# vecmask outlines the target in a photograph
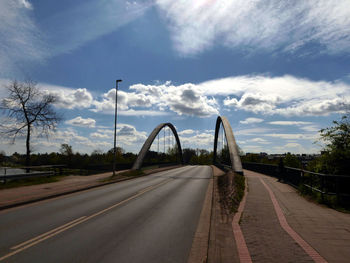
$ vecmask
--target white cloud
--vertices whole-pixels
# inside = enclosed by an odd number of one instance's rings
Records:
[[[162,111],[144,110],[135,110],[131,109],[124,111],[122,110],[118,112],[118,115],[129,116],[164,116],[170,114],[167,112]]]
[[[68,92],[60,91],[51,91],[50,93],[54,95],[58,98],[58,100],[55,104],[56,106],[69,109],[78,108],[89,108],[93,100],[91,93],[84,88],[82,89],[77,89],[73,91]]]
[[[171,85],[170,81],[159,85],[152,85],[136,84],[129,87],[134,92],[118,92],[118,107],[123,115],[139,115],[143,112],[147,115],[159,116],[160,115],[165,115],[165,110],[170,110],[180,115],[187,115],[201,117],[205,117],[218,114],[218,106],[216,101],[214,98],[210,98],[204,95],[202,90],[197,86],[193,84],[185,84],[178,86]],[[102,95],[102,99],[94,101],[94,112],[102,112],[109,113],[114,112],[115,102],[115,90],[113,89]],[[143,110],[134,112],[132,107],[147,108],[158,108],[160,111],[145,111]]]
[[[188,137],[187,136],[185,137],[180,135],[180,141],[182,145],[182,148],[201,148],[209,150],[213,150],[214,135],[209,133],[203,132],[202,133],[198,131],[195,135]]]
[[[307,125],[303,127],[300,127],[300,129],[301,129],[308,132],[317,132],[321,130],[321,128],[317,125]]]
[[[81,152],[91,152],[95,149],[103,149],[105,152],[113,147],[113,141],[114,129],[97,129],[97,131],[89,134],[89,137],[86,137],[79,134],[79,132],[72,128],[66,129],[59,129],[52,132],[48,142],[57,145],[55,146],[65,143],[72,145],[74,150]],[[147,138],[147,132],[139,131],[133,126],[128,124],[120,123],[117,127],[117,145],[121,147],[125,148],[129,151],[137,152],[140,146],[144,143]]]
[[[284,146],[288,148],[300,147],[302,146],[298,143],[288,143],[284,145]]]
[[[273,151],[280,153],[282,153],[291,152],[296,154],[309,153],[318,153],[320,150],[320,148],[314,147],[308,147],[299,143],[291,142],[292,143],[287,143],[281,146],[279,146],[273,147]]]
[[[228,96],[224,100],[224,105],[230,108],[238,109],[261,114],[277,114],[287,116],[297,115],[299,116],[328,115],[332,113],[344,113],[350,109],[350,85],[340,81],[329,82],[323,81],[314,81],[287,75],[279,77],[272,77],[260,75],[258,76],[246,76],[232,77],[208,81],[198,84],[204,95]]]
[[[290,126],[288,125],[293,126],[305,125],[312,124],[312,122],[296,121],[271,121],[273,122],[269,122],[269,124],[275,125]]]
[[[217,43],[221,43],[225,46],[232,48],[239,48],[244,51],[249,52],[258,50],[279,51],[287,51],[292,52],[299,49],[308,44],[319,44],[319,51],[325,50],[331,53],[350,52],[350,12],[348,0],[307,0],[284,1],[278,0],[232,0],[210,1],[205,0],[189,1],[156,0],[156,4],[169,26],[175,49],[184,55],[196,54],[210,48]]]
[[[111,138],[111,137],[110,135],[96,132],[92,133],[90,135],[91,138],[106,139]]]
[[[258,145],[245,145],[242,150],[246,153],[252,153],[256,152],[254,153],[264,152],[265,150],[266,149],[262,147],[264,146]]]
[[[249,139],[248,142],[252,142],[262,144],[269,144],[271,143],[266,140],[262,138],[252,138],[254,139]]]
[[[271,134],[262,134],[265,136],[269,137],[273,137],[282,139],[293,140],[315,140],[319,137],[318,136],[317,134],[304,134],[298,133],[300,134],[294,133],[296,134],[288,133],[273,133]]]
[[[169,81],[162,84],[149,85],[137,84],[129,86],[129,91],[118,91],[118,114],[128,116],[159,116],[168,115],[170,110],[179,115],[204,117],[219,115],[220,105],[226,110],[232,109],[237,110],[242,110],[258,114],[269,115],[275,114],[285,116],[324,116],[334,113],[342,114],[350,110],[350,84],[340,81],[327,82],[323,81],[314,81],[287,75],[278,77],[273,77],[261,75],[255,76],[246,75],[212,80],[196,84],[190,83],[174,85]],[[114,114],[115,100],[115,89],[111,89],[98,98],[93,98],[91,92],[84,88],[76,89],[41,83],[37,85],[58,97],[57,107],[69,109],[80,108],[87,108],[95,112]],[[245,124],[262,122],[263,118],[248,118],[239,123]],[[292,123],[296,125],[306,125],[306,122],[276,122],[269,123],[276,125],[286,125]]]
[[[147,135],[146,132],[136,130],[135,126],[121,123],[117,125],[117,143],[126,146],[132,146],[137,147],[141,144],[142,145],[145,141],[147,139]],[[104,139],[108,139],[113,142],[114,130],[112,129],[97,129],[97,132],[91,133],[90,136],[92,138]]]
[[[82,127],[94,128],[96,123],[96,121],[95,120],[91,118],[87,118],[85,119],[80,116],[76,117],[76,118],[66,121],[66,125],[67,124],[75,126]]]
[[[152,99],[160,109],[164,108],[168,108],[174,112],[180,115],[187,115],[201,117],[205,117],[218,114],[218,106],[216,100],[208,97],[204,94],[202,89],[198,86],[190,83],[177,86],[173,85],[169,82],[159,85],[149,85],[137,84],[130,87],[131,90],[134,90],[138,93],[144,94]]]
[[[250,117],[252,118],[246,118],[245,120],[241,121],[240,122],[240,123],[245,124],[249,124],[260,123],[264,121],[264,120],[260,118],[256,118]]]
[[[235,131],[234,129],[234,134],[237,135],[243,135],[241,136],[248,135],[256,135],[268,133],[273,131],[273,129],[265,128],[253,128],[249,129],[242,129]]]
[[[191,129],[188,129],[178,132],[178,135],[190,135],[195,133],[195,131]]]
[[[318,132],[320,129],[320,127],[312,122],[300,121],[273,121],[268,123],[273,125],[288,126],[296,126],[302,130],[309,132]]]
[[[25,8],[29,9],[33,9],[33,7],[31,3],[29,1],[25,0],[19,0],[19,1]]]
[[[31,4],[25,0],[1,0],[0,3],[0,69],[0,75],[15,76],[18,69],[16,64],[21,63],[22,67],[34,61],[42,61],[46,57],[47,51],[45,44],[40,35],[40,31],[31,16],[32,8]]]
[[[151,107],[156,104],[156,98],[151,96],[146,95],[141,93],[130,92],[118,91],[118,114],[126,116],[160,116],[167,115],[167,112],[162,111],[148,110],[138,110],[130,109],[133,107],[140,107],[147,108]],[[94,100],[92,104],[94,105],[93,112],[101,112],[109,114],[114,114],[115,108],[115,89],[111,89],[106,93],[103,94],[101,100]]]
[[[59,86],[43,83],[39,83],[38,88],[47,93],[54,95],[58,99],[55,103],[56,107],[68,109],[83,108],[89,108],[93,101],[93,97],[91,93],[85,88],[80,88],[76,89],[67,87]]]
[[[345,113],[350,110],[350,99],[347,94],[346,98],[342,97],[338,97],[330,99],[315,99],[306,101],[300,105],[294,105],[281,109],[276,110],[276,112],[285,115],[327,115],[331,113]]]

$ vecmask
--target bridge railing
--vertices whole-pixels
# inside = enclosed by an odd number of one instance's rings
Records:
[[[337,204],[350,205],[350,176],[344,175],[334,175],[318,173],[296,168],[288,167],[283,167],[283,170],[277,165],[257,163],[247,162],[242,162],[243,168],[249,170],[261,173],[281,179],[294,187],[306,192],[319,194],[323,202],[331,202],[334,197]]]

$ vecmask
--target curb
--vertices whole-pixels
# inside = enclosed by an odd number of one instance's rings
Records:
[[[203,204],[200,215],[195,234],[194,235],[190,252],[187,263],[200,263],[207,262],[208,258],[209,244],[211,217],[213,197],[213,190],[214,172],[211,166],[213,176],[210,178],[204,199]]]

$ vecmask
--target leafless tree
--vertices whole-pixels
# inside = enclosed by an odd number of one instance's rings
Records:
[[[56,99],[53,95],[43,93],[36,87],[36,83],[32,81],[19,82],[17,81],[13,81],[7,86],[5,86],[9,94],[7,98],[2,99],[0,103],[0,108],[7,116],[10,123],[1,125],[1,133],[6,135],[12,138],[13,142],[15,141],[17,136],[26,136],[26,166],[30,166],[30,142],[32,133],[34,128],[41,134],[49,135],[49,131],[55,129],[61,118],[54,110],[52,106]]]

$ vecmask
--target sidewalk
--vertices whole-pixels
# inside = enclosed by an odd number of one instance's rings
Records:
[[[105,173],[87,176],[67,176],[58,182],[33,185],[0,190],[0,210],[29,203],[59,196],[80,191],[85,190],[104,185],[117,182],[127,180],[135,178],[133,177],[119,176],[111,182],[102,182],[102,180],[107,178],[111,176],[113,172]],[[158,172],[178,167],[180,166],[172,166],[170,167],[158,168],[150,170],[145,171],[145,175],[152,173]],[[129,170],[124,170],[122,171],[117,171],[116,174],[121,173]]]
[[[297,193],[295,189],[286,184],[278,182],[276,178],[245,170],[244,172],[248,182],[248,193],[246,203],[241,221],[241,228],[253,262],[315,262],[311,257],[315,255],[307,251],[313,250],[320,255],[318,262],[322,262],[322,258],[329,262],[349,262],[350,254],[350,214],[345,214],[323,206],[308,201]],[[268,192],[269,187],[277,201],[277,205],[282,209],[280,216],[276,209],[276,204],[273,204],[272,198]],[[287,232],[283,226],[281,216],[286,218],[287,225],[291,226],[291,231]],[[300,237],[305,243],[304,249],[295,240],[296,235]],[[290,232],[296,232],[294,236]],[[308,245],[310,249],[305,249]]]

